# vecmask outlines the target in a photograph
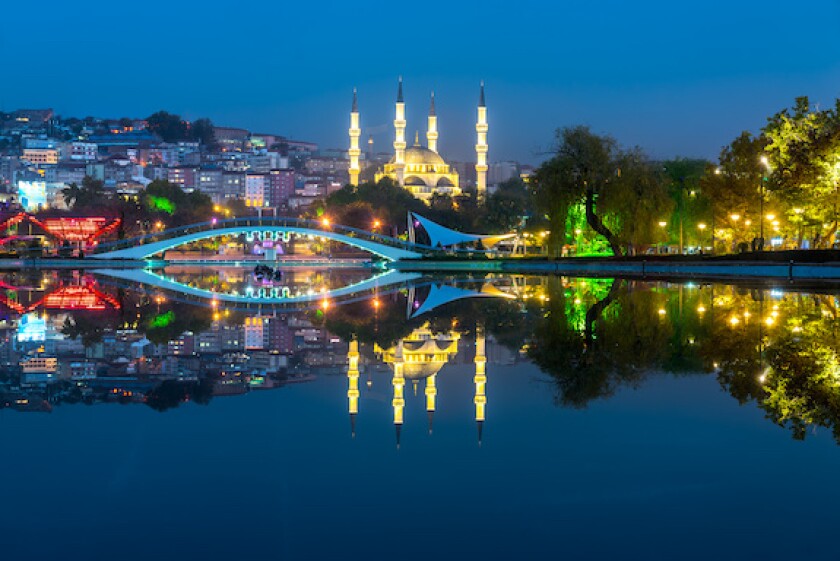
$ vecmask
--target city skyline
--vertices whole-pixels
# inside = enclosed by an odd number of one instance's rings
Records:
[[[359,92],[363,130],[373,130],[377,149],[388,145],[394,84],[398,75],[405,76],[408,132],[423,131],[428,94],[434,89],[442,125],[440,150],[448,159],[469,161],[473,142],[470,132],[479,80],[486,80],[492,134],[490,160],[540,163],[552,146],[555,128],[584,123],[626,145],[640,145],[656,158],[680,156],[712,158],[742,130],[757,131],[764,123],[764,116],[791,105],[796,96],[807,95],[817,104],[829,105],[840,89],[840,48],[832,38],[840,7],[836,0],[821,0],[808,13],[788,14],[783,2],[711,3],[702,11],[657,1],[629,8],[612,1],[598,6],[544,6],[527,2],[522,13],[535,15],[509,27],[500,2],[462,7],[427,2],[426,10],[455,33],[440,41],[422,41],[429,19],[414,17],[410,7],[354,6],[326,2],[315,19],[318,28],[290,23],[311,20],[312,14],[303,6],[260,6],[261,18],[254,18],[255,11],[197,12],[195,4],[162,7],[150,2],[147,12],[163,15],[142,29],[142,39],[132,39],[137,55],[110,47],[132,36],[101,32],[130,12],[108,5],[83,16],[60,4],[49,4],[38,22],[47,39],[32,41],[27,29],[11,28],[0,45],[8,88],[0,96],[0,109],[8,111],[26,107],[53,107],[63,116],[144,117],[162,108],[190,119],[206,116],[221,126],[235,126],[317,142],[326,148],[346,148],[347,111],[354,86]],[[402,22],[405,47],[395,49],[368,35],[386,27],[391,19]],[[223,26],[226,44],[246,46],[207,52],[212,37],[207,34]],[[54,60],[39,66],[38,87],[30,87],[33,60]],[[771,33],[782,13],[788,18],[785,35]],[[10,6],[10,21],[25,17],[20,7]],[[87,55],[96,71],[79,71]],[[77,24],[81,34],[59,33]],[[283,33],[279,40],[272,25],[279,25]],[[757,30],[753,39],[745,29]]]

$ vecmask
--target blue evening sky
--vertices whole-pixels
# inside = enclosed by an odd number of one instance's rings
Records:
[[[437,91],[441,152],[453,159],[473,158],[475,110],[480,79],[486,80],[490,131],[490,159],[538,163],[551,145],[556,127],[584,123],[625,143],[640,145],[655,157],[686,156],[712,157],[741,130],[758,130],[767,116],[804,94],[826,107],[840,94],[840,0],[784,1],[779,0],[635,1],[570,1],[276,2],[222,3],[150,0],[134,4],[91,0],[83,4],[46,0],[36,6],[16,1],[3,6],[0,39],[0,109],[53,106],[62,115],[145,116],[161,108],[192,118],[209,116],[215,123],[316,141],[325,147],[345,147],[351,91],[359,87],[364,141],[373,132],[377,150],[388,149],[397,75],[405,76],[409,136],[424,132],[429,90]]]

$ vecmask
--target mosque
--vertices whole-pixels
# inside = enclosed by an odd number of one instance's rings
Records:
[[[394,125],[395,130],[394,155],[375,175],[375,181],[387,177],[408,190],[416,197],[428,203],[434,194],[454,196],[462,194],[458,173],[440,155],[437,148],[438,135],[434,93],[432,93],[426,134],[427,146],[422,146],[419,141],[419,132],[415,134],[414,144],[408,148],[405,133],[406,125],[402,78],[399,78]],[[483,81],[480,90],[476,128],[477,140],[476,149],[476,192],[479,200],[483,200],[486,194],[487,164],[487,135],[488,129]],[[348,153],[350,161],[349,173],[351,185],[358,185],[361,169],[359,163],[361,152],[359,145],[360,127],[357,93],[354,88],[349,135],[351,144]]]

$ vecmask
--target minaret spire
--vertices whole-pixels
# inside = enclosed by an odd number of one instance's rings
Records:
[[[485,420],[485,409],[487,401],[485,392],[486,388],[486,356],[484,327],[481,323],[476,325],[475,364],[475,374],[474,378],[475,390],[474,402],[475,406],[475,419],[477,424],[478,434],[478,443],[481,444],[483,429],[483,424]]]
[[[435,104],[435,95],[433,90],[431,94],[430,108],[428,117],[427,140],[429,150],[437,153],[437,142],[438,138],[437,125],[437,120]]]
[[[405,151],[406,147],[405,132],[406,125],[405,114],[405,107],[403,95],[402,78],[400,75],[399,80],[394,122],[395,132],[394,150],[395,152],[394,159],[397,181],[400,186],[404,186],[405,160]]]
[[[426,379],[425,386],[426,407],[428,416],[428,428],[429,434],[432,434],[433,426],[433,418],[436,407],[436,397],[437,393],[436,384],[436,374],[432,374],[429,378]]]
[[[488,150],[487,137],[488,128],[484,88],[484,82],[482,81],[480,87],[480,95],[478,107],[478,116],[476,126],[477,139],[476,150],[476,189],[479,202],[483,201],[486,196],[486,179],[488,167],[487,162],[487,154]]]
[[[405,379],[404,374],[404,364],[403,343],[401,339],[398,343],[393,364],[394,372],[392,380],[393,390],[393,398],[392,402],[393,412],[393,421],[395,426],[397,441],[397,446],[399,449],[401,428],[403,423],[403,416],[405,403],[404,394]]]
[[[350,146],[348,153],[350,164],[349,168],[350,184],[355,186],[358,185],[360,172],[359,159],[361,152],[359,145],[359,138],[361,134],[359,119],[357,92],[356,87],[353,90],[353,98],[351,112],[351,119],[349,132],[350,142]]]
[[[358,341],[354,337],[350,342],[347,355],[348,359],[348,369],[347,373],[348,379],[348,389],[347,393],[348,399],[348,406],[351,423],[351,436],[355,439],[355,422],[358,411],[358,404],[360,393],[358,388],[359,374],[359,360]]]

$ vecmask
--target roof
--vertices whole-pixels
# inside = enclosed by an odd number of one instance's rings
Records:
[[[404,161],[407,164],[445,165],[445,162],[439,154],[423,146],[413,146],[406,148]],[[394,163],[393,157],[390,163]]]

